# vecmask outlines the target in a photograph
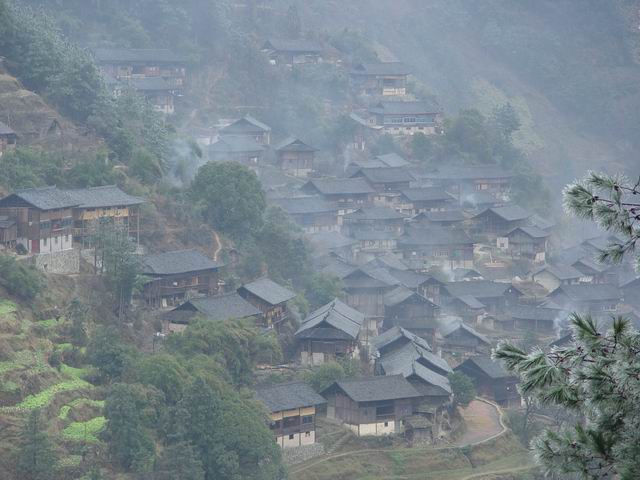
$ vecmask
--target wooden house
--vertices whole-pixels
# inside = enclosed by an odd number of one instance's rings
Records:
[[[271,64],[276,65],[284,65],[290,67],[296,65],[321,63],[323,48],[318,42],[312,40],[300,39],[269,39],[262,45],[262,50],[267,56]]]
[[[510,284],[495,282],[488,280],[481,280],[477,281],[467,281],[453,282],[445,284],[443,290],[443,307],[451,308],[453,306],[452,314],[465,314],[457,310],[452,302],[457,299],[462,299],[469,303],[472,300],[479,302],[487,312],[493,315],[501,314],[505,312],[507,307],[509,297],[508,292],[511,288]]]
[[[402,96],[406,95],[407,78],[410,71],[403,63],[397,62],[380,62],[378,63],[363,63],[355,65],[350,72],[350,81],[352,90],[358,94],[365,95],[388,96]]]
[[[423,101],[384,101],[375,105],[369,109],[369,122],[382,128],[384,133],[392,135],[412,135],[416,133],[422,133],[426,135],[439,134],[442,130],[442,108],[434,103]]]
[[[338,207],[333,203],[327,201],[317,196],[308,196],[304,197],[297,197],[274,199],[273,203],[281,208],[291,217],[294,222],[298,224],[305,233],[311,234],[321,232],[339,231],[340,227],[338,216]]]
[[[383,132],[384,131],[384,127],[370,123],[367,119],[353,112],[348,115],[348,120],[350,135],[350,142],[348,145],[348,149],[356,154],[361,154],[366,151],[369,145],[373,145]]]
[[[288,318],[289,312],[287,306],[287,302],[297,296],[294,292],[265,277],[243,285],[238,290],[239,294],[262,312],[262,317],[264,322],[263,326],[267,328],[277,327],[281,323]]]
[[[371,343],[374,350],[379,358],[392,353],[402,348],[408,344],[415,344],[427,351],[433,351],[427,340],[404,328],[399,326],[393,326],[377,336],[371,339]]]
[[[452,228],[462,229],[467,218],[463,211],[460,209],[451,209],[453,210],[435,211],[428,211],[417,214],[416,216],[412,218],[412,223],[420,227]]]
[[[474,242],[463,230],[439,228],[424,228],[410,227],[397,242],[398,249],[405,261],[409,262],[412,268],[419,271],[427,271],[430,267],[437,266],[449,270],[460,268],[473,268],[473,254]]]
[[[360,332],[365,320],[364,314],[350,307],[338,299],[335,299],[329,303],[319,308],[307,316],[295,334],[300,363],[304,366],[312,366],[347,358],[358,358]]]
[[[374,369],[377,374],[392,374],[392,372],[413,364],[419,364],[437,374],[445,377],[453,371],[447,362],[441,357],[433,352],[429,349],[425,349],[419,342],[410,342],[387,353],[378,356]]]
[[[472,229],[475,234],[493,240],[502,238],[518,227],[526,226],[531,213],[517,205],[507,205],[505,206],[488,208],[472,217]]]
[[[621,283],[620,287],[624,300],[625,304],[630,305],[640,310],[640,277],[634,277]]]
[[[183,88],[186,81],[188,61],[184,55],[165,49],[111,49],[101,48],[94,51],[94,56],[99,67],[103,74],[117,79],[160,78],[167,80],[175,91]]]
[[[16,236],[15,242],[12,233],[8,233],[8,240],[16,244],[20,244],[30,253],[56,253],[72,249],[73,245],[72,233],[73,225],[73,208],[78,207],[78,202],[64,191],[54,186],[20,190],[0,199],[0,215],[6,218],[5,222],[15,222]],[[13,226],[7,228],[12,232]]]
[[[393,152],[392,153],[382,154],[375,156],[373,160],[375,162],[380,162],[380,165],[376,165],[376,167],[388,167],[403,168],[408,167],[412,164],[397,153]]]
[[[276,165],[282,170],[288,174],[297,177],[307,177],[314,171],[314,161],[316,149],[308,145],[299,139],[292,137],[288,137],[274,146],[276,157]]]
[[[532,275],[532,279],[537,283],[543,286],[547,291],[552,292],[562,285],[575,285],[581,283],[580,281],[583,276],[582,272],[569,265],[555,263],[553,264],[549,264],[539,267]]]
[[[219,291],[219,270],[224,265],[210,259],[196,250],[178,250],[155,254],[145,255],[141,260],[141,274],[149,277],[149,281],[144,285],[143,296],[147,304],[154,308],[173,306],[179,304],[189,297],[200,294],[205,295],[213,295]]]
[[[0,215],[0,245],[7,249],[11,249],[16,247],[17,243],[17,224],[15,219],[13,219],[6,215]]]
[[[358,248],[357,259],[360,262],[367,262],[381,255],[388,254],[396,250],[397,244],[397,240],[401,235],[392,231],[384,231],[368,230],[356,230],[349,233],[357,242],[357,250]]]
[[[315,258],[329,255],[334,255],[349,262],[354,260],[359,252],[357,240],[346,236],[339,232],[333,231],[329,232],[323,232],[305,235],[307,239],[313,248],[312,253]]]
[[[263,144],[256,142],[251,136],[225,136],[209,146],[209,159],[213,161],[234,161],[242,164],[255,170],[262,162],[264,156],[265,148]]]
[[[414,178],[405,168],[395,167],[384,167],[382,168],[360,168],[351,174],[351,178],[357,178],[362,177],[373,187],[376,192],[373,197],[374,204],[384,207],[394,207],[401,190],[409,188]]]
[[[481,355],[470,357],[453,370],[463,373],[472,379],[479,395],[487,398],[495,402],[502,407],[519,407],[521,403],[521,398],[517,389],[518,377],[506,371],[500,362],[492,359],[486,355]]]
[[[104,186],[92,187],[64,191],[78,204],[73,209],[73,240],[84,247],[90,246],[90,238],[96,231],[99,222],[108,219],[116,225],[121,226],[128,232],[129,237],[139,242],[140,221],[140,206],[145,203],[144,199],[128,195],[115,185],[108,185]]]
[[[622,300],[622,291],[615,285],[606,284],[602,285],[588,284],[562,285],[550,293],[548,297],[559,306],[568,310],[596,315],[603,314],[615,314],[618,310],[618,306]]]
[[[444,283],[427,273],[421,273],[410,270],[399,270],[395,268],[389,268],[389,274],[398,280],[398,284],[402,285],[414,291],[437,305],[440,303],[440,292]]]
[[[441,345],[442,352],[460,359],[464,359],[471,355],[484,354],[490,353],[491,343],[487,337],[481,334],[471,327],[460,321],[452,321],[447,323],[440,328],[440,334],[442,338]]]
[[[271,127],[249,115],[245,115],[245,116],[220,129],[218,134],[222,137],[251,137],[255,142],[264,146],[270,145],[271,141]]]
[[[439,307],[428,299],[404,286],[400,285],[384,295],[384,301],[385,310],[384,323],[385,329],[394,326],[398,326],[409,330],[424,338],[431,339],[435,337]]]
[[[470,166],[460,166],[453,165],[441,167],[437,171],[426,174],[423,178],[433,184],[441,186],[458,198],[461,204],[468,204],[479,208],[477,195],[487,193],[495,200],[506,201],[510,197],[511,185],[514,174],[501,167],[494,165]]]
[[[528,259],[535,263],[544,263],[546,258],[546,254],[548,239],[551,233],[534,226],[520,226],[515,228],[506,234],[507,241],[506,244],[506,249],[509,254],[515,257],[519,257]]]
[[[201,317],[211,321],[221,321],[233,319],[253,319],[259,326],[262,322],[262,312],[235,292],[231,292],[225,294],[210,296],[192,298],[181,304],[172,310],[161,315],[164,322],[164,330],[168,332],[177,332],[182,331],[195,317]]]
[[[523,331],[530,331],[548,335],[554,333],[561,320],[567,319],[570,313],[559,308],[539,305],[538,306],[517,304],[509,307],[508,314],[513,319],[513,329]]]
[[[414,216],[420,213],[427,212],[438,212],[453,208],[457,199],[440,187],[422,187],[420,188],[410,188],[401,190],[400,195],[397,199],[397,203],[394,208],[407,215]]]
[[[373,198],[375,191],[367,182],[364,178],[323,178],[310,180],[301,187],[301,191],[310,195],[321,195],[326,201],[336,203],[339,209],[339,215],[344,215],[352,212],[358,209],[372,204]]]
[[[392,209],[384,207],[364,207],[343,216],[343,224],[344,230],[348,233],[352,233],[365,231],[388,232],[395,234],[398,236],[402,234],[404,230],[406,216]]]
[[[325,399],[319,395],[307,384],[300,382],[289,382],[279,384],[257,387],[255,394],[256,399],[264,405],[270,416],[270,423],[269,427],[276,442],[282,449],[316,444],[316,408],[326,403]]]
[[[9,126],[4,123],[0,121],[0,159],[4,153],[10,151],[14,151],[16,147],[17,143],[17,136],[16,132],[12,130]]]
[[[152,106],[155,111],[164,114],[173,114],[175,111],[175,98],[178,94],[176,87],[171,81],[161,77],[149,77],[135,78],[135,77],[120,81],[122,88],[130,88],[134,90],[144,97]]]
[[[618,271],[615,267],[609,264],[601,263],[587,255],[586,255],[572,262],[571,266],[583,274],[580,278],[580,283],[607,284],[617,284],[619,279]]]
[[[414,407],[420,402],[422,395],[400,374],[390,376],[378,376],[343,380],[335,382],[320,393],[327,401],[327,417],[333,419],[342,421],[346,427],[353,431],[357,436],[381,436],[403,432],[403,420],[413,414]]]

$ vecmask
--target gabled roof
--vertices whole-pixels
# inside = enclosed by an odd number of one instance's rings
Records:
[[[248,292],[272,305],[278,305],[294,298],[296,294],[290,290],[265,277],[243,285],[240,289]]]
[[[382,162],[383,165],[390,167],[405,167],[411,164],[402,157],[396,153],[387,153],[389,154],[384,154],[376,156],[375,160]]]
[[[440,332],[444,338],[448,337],[456,331],[461,330],[471,335],[487,345],[491,345],[490,340],[485,336],[481,334],[471,327],[467,325],[463,322],[452,322],[445,325],[440,328]]]
[[[326,400],[318,394],[308,385],[302,382],[290,382],[266,386],[258,387],[255,393],[256,399],[263,403],[271,413],[276,412],[325,404]]]
[[[436,226],[429,228],[418,228],[414,227],[409,229],[405,235],[398,242],[398,246],[419,246],[454,245],[473,245],[474,241],[462,230]]]
[[[555,226],[555,222],[544,218],[537,214],[533,214],[529,220],[533,226],[537,227],[543,230],[549,230]]]
[[[0,121],[0,135],[6,136],[11,135],[16,135],[16,132],[9,127],[9,126],[4,123]]]
[[[456,199],[453,196],[440,187],[423,187],[421,188],[410,188],[401,190],[400,193],[410,201],[414,202],[418,201],[452,201]]]
[[[333,301],[319,308],[308,315],[294,335],[298,336],[304,332],[319,326],[325,325],[347,333],[352,339],[356,339],[358,335],[365,318],[364,314],[350,307],[338,299],[334,299]]]
[[[222,321],[230,319],[238,319],[252,317],[262,315],[259,310],[235,292],[231,292],[223,295],[195,298],[184,303],[169,313],[178,312],[188,310],[194,310],[210,320],[217,321]]]
[[[398,368],[389,374],[402,374],[405,378],[416,377],[418,378],[423,382],[442,390],[444,392],[432,391],[425,392],[427,395],[436,393],[443,393],[451,395],[452,391],[448,378],[435,372],[416,361],[412,361],[405,364],[393,365]],[[419,391],[423,390],[416,386]]]
[[[221,268],[222,264],[212,260],[206,256],[195,250],[177,250],[156,254],[146,255],[142,257],[142,273],[146,275],[172,275]]]
[[[434,172],[426,174],[424,178],[446,180],[469,180],[492,179],[508,179],[514,177],[514,174],[499,166],[495,165],[488,165],[484,166],[449,166],[443,167]]]
[[[468,307],[472,309],[482,309],[487,307],[475,297],[471,295],[462,295],[458,297],[456,297],[457,300],[461,302]]]
[[[484,210],[475,216],[477,217],[483,215],[489,212],[494,214],[506,221],[513,221],[524,220],[530,217],[532,214],[521,207],[517,205],[507,205],[500,207],[492,207]]]
[[[588,256],[584,256],[571,264],[571,266],[582,272],[586,274],[599,273],[605,272],[611,268],[611,265],[601,263],[592,258]]]
[[[457,371],[463,364],[469,363],[474,365],[489,377],[493,379],[497,379],[514,377],[514,375],[508,372],[499,361],[495,361],[486,355],[480,355],[471,357],[466,360],[460,366],[456,367]]]
[[[411,342],[416,344],[428,351],[433,351],[427,341],[404,328],[399,326],[395,326],[370,340],[373,346],[379,351],[399,339],[404,338]]]
[[[377,256],[366,264],[367,265],[373,267],[387,268],[399,271],[409,271],[408,266],[399,258],[395,255],[391,253],[388,253],[383,255]]]
[[[281,141],[274,145],[274,149],[279,152],[291,151],[292,152],[314,152],[318,150],[314,148],[305,143],[301,140],[295,137],[290,136]]]
[[[354,66],[351,71],[352,74],[377,75],[383,76],[388,75],[393,76],[397,75],[400,76],[407,75],[411,73],[408,67],[404,63],[398,62],[380,62],[376,63],[362,63]]]
[[[107,186],[90,187],[81,189],[63,190],[67,194],[78,204],[79,208],[96,208],[114,206],[130,206],[144,204],[145,200],[141,198],[128,195],[115,185],[105,185]]]
[[[401,375],[392,375],[388,376],[379,376],[340,380],[336,382],[321,392],[325,396],[331,390],[338,388],[344,392],[351,399],[356,402],[370,402],[391,400],[420,397],[422,395]]]
[[[390,275],[397,279],[398,283],[412,289],[416,289],[425,283],[431,280],[439,283],[433,276],[426,274],[418,273],[414,271],[410,270],[400,270],[391,268],[393,269],[388,270]]]
[[[215,153],[232,153],[255,152],[259,152],[265,150],[265,146],[259,143],[253,138],[249,136],[236,136],[230,135],[221,137],[219,140],[209,146],[209,151]]]
[[[357,267],[347,262],[337,258],[335,258],[322,268],[321,272],[338,278],[342,279],[359,269]]]
[[[545,271],[549,273],[560,280],[568,280],[577,279],[583,276],[581,272],[572,266],[568,265],[560,264],[549,264],[542,266],[533,273],[534,277],[540,273]]]
[[[365,207],[344,215],[344,218],[348,220],[398,220],[406,218],[406,216],[390,208],[384,207]]]
[[[476,281],[465,281],[448,283],[444,285],[445,290],[453,297],[459,298],[465,295],[468,295],[480,300],[485,299],[502,297],[511,286],[510,284],[504,283],[494,282],[487,280],[478,280]]]
[[[312,40],[298,39],[268,39],[263,46],[263,50],[269,50],[269,49],[286,52],[305,53],[320,53],[323,49],[321,45],[317,42]]]
[[[325,195],[330,195],[365,194],[374,193],[375,191],[366,181],[364,178],[357,177],[359,178],[338,178],[316,179],[309,180],[301,189],[305,191],[313,190]]]
[[[508,237],[512,235],[517,232],[522,232],[527,236],[536,239],[549,237],[550,233],[537,227],[533,226],[521,226],[513,229],[507,233]]]
[[[245,115],[245,116],[220,129],[220,133],[224,135],[233,135],[257,132],[271,132],[271,127],[249,115]]]
[[[393,307],[398,305],[402,303],[411,298],[417,299],[424,303],[429,303],[432,307],[436,307],[436,305],[425,297],[404,286],[401,285],[384,295],[384,303],[385,307]]]
[[[47,211],[48,210],[60,209],[73,207],[78,205],[77,201],[65,191],[61,190],[54,186],[34,188],[18,190],[0,200],[0,205],[7,201],[13,197],[18,198],[38,209]]]
[[[414,181],[414,177],[406,169],[398,167],[384,167],[382,168],[361,168],[351,175],[353,177],[362,176],[370,182],[374,184],[383,183],[402,183]]]
[[[609,284],[585,284],[569,285],[562,285],[552,292],[551,292],[550,296],[556,296],[560,294],[566,295],[570,300],[577,301],[607,301],[620,300],[621,294],[619,290],[616,286]]]
[[[445,211],[437,211],[423,212],[415,216],[413,220],[419,220],[423,218],[431,222],[461,222],[467,219],[462,210],[447,210]]]
[[[185,56],[167,49],[135,49],[113,48],[99,48],[94,50],[94,55],[98,63],[122,62],[125,63],[146,63],[150,62],[167,63],[188,63]]]
[[[631,287],[635,284],[636,284],[640,285],[640,277],[632,277],[627,279],[620,283],[620,287],[622,288],[626,288]]]
[[[435,369],[436,373],[440,372],[451,373],[452,369],[444,359],[428,350],[415,343],[408,343],[403,346],[385,355],[380,359],[380,363],[385,372],[391,372],[396,371],[415,361],[428,368]]]
[[[337,212],[338,208],[335,204],[326,201],[318,196],[308,196],[304,197],[298,197],[274,199],[273,203],[281,208],[291,215],[302,214],[325,213],[330,212]]]
[[[434,102],[420,101],[384,101],[379,103],[372,108],[370,108],[370,112],[374,113],[390,115],[415,115],[440,113],[442,112],[442,108]]]

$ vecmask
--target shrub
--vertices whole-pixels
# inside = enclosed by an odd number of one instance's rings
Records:
[[[5,255],[0,255],[0,285],[4,286],[8,291],[24,299],[29,300],[35,298],[45,285],[40,275],[35,268],[16,261],[15,258]]]

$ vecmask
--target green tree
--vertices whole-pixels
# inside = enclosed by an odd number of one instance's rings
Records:
[[[41,274],[33,267],[22,262],[18,262],[15,258],[8,255],[0,254],[0,284],[10,292],[26,300],[32,300],[40,293],[44,286]]]
[[[191,189],[192,198],[199,206],[206,220],[210,222],[213,227],[236,238],[258,231],[262,224],[262,215],[265,209],[265,198],[259,181],[255,173],[239,163],[233,162],[224,162],[216,163],[210,162],[200,167],[192,184]]]
[[[510,102],[505,103],[507,104],[495,108],[492,115],[492,119],[495,123],[503,136],[510,139],[514,133],[520,129],[521,123],[520,118]]]
[[[114,384],[111,388],[105,402],[105,416],[107,420],[105,435],[109,444],[109,450],[112,458],[118,465],[127,470],[143,471],[148,470],[150,462],[154,454],[154,443],[146,425],[144,409],[148,408],[148,399],[143,389],[139,386],[127,384]]]
[[[133,371],[138,383],[151,385],[164,393],[166,401],[172,405],[176,404],[182,397],[183,392],[190,379],[188,372],[182,366],[174,356],[167,354],[158,354],[154,355],[147,355],[141,358],[131,370]]]
[[[328,362],[316,368],[305,376],[305,381],[311,385],[318,393],[332,384],[334,382],[342,379],[346,377],[344,369],[338,362]]]
[[[297,7],[294,3],[288,7],[285,17],[283,30],[285,34],[286,38],[296,39],[300,37],[302,31],[302,27],[300,18]]]
[[[205,475],[199,455],[191,444],[187,442],[177,442],[171,444],[164,449],[160,457],[155,464],[153,480],[205,480]]]
[[[477,161],[481,163],[489,163],[493,160],[492,155],[491,140],[487,128],[485,117],[478,110],[463,110],[452,122],[450,126],[445,129],[445,140],[450,154],[456,154],[473,161]]]
[[[305,286],[305,296],[309,302],[310,308],[312,310],[316,309],[323,305],[325,305],[336,298],[341,298],[345,292],[343,291],[344,285],[340,279],[331,275],[320,273],[316,273],[310,277]]]
[[[476,395],[476,391],[473,382],[468,376],[461,372],[454,372],[448,375],[453,395],[453,402],[457,405],[465,407],[472,401],[473,401]]]
[[[41,413],[38,409],[34,409],[29,415],[26,423],[22,432],[17,460],[17,470],[21,478],[25,480],[49,480],[52,476],[52,472],[56,469],[57,457],[52,444],[46,432],[46,423],[42,420]]]
[[[71,323],[69,334],[71,342],[75,347],[81,347],[85,346],[87,342],[86,323],[89,317],[89,312],[87,306],[81,302],[78,298],[73,298],[67,307],[66,312],[66,317]]]
[[[87,347],[88,362],[97,368],[102,379],[106,381],[111,381],[119,378],[135,357],[135,350],[131,347],[122,341],[117,331],[114,327],[99,327],[93,334]]]

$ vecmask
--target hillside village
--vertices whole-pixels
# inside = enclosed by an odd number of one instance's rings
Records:
[[[127,245],[114,254],[135,262],[135,282],[130,295],[116,293],[117,305],[108,313],[129,324],[142,317],[145,326],[138,329],[137,347],[148,353],[171,351],[176,338],[209,323],[249,325],[270,347],[258,353],[246,394],[265,415],[264,422],[286,465],[296,465],[340,451],[331,438],[366,442],[377,436],[391,439],[392,444],[428,449],[456,444],[467,420],[458,385],[460,377],[469,379],[478,398],[499,413],[528,411],[528,400],[521,396],[517,377],[490,353],[503,340],[548,350],[571,340],[568,318],[572,312],[587,313],[605,325],[621,314],[640,329],[640,278],[629,258],[616,265],[598,261],[600,250],[623,240],[610,233],[577,240],[556,224],[558,217],[523,200],[513,179],[521,174],[496,163],[469,162],[453,156],[446,162],[425,162],[415,155],[415,143],[444,137],[451,125],[437,99],[412,88],[413,66],[397,61],[355,62],[319,36],[260,38],[262,60],[279,74],[294,78],[321,65],[335,69],[348,80],[348,102],[327,102],[326,111],[340,111],[340,152],[313,143],[314,137],[272,126],[258,111],[237,104],[236,116],[178,129],[202,154],[191,158],[190,170],[231,162],[258,180],[268,208],[284,216],[309,253],[311,273],[331,285],[329,295],[269,270],[215,225],[200,227],[207,241],[160,241],[161,234],[149,233],[150,216],[167,231],[192,228],[195,223],[180,224],[180,213],[167,214],[157,193],[120,182],[65,186],[53,184],[7,190],[0,200],[0,253],[33,270],[46,283],[37,300],[56,296],[54,284],[100,290],[99,281],[110,281],[110,245]],[[164,48],[94,48],[91,53],[107,91],[114,100],[135,92],[167,123],[191,101],[194,66],[186,53]],[[78,421],[84,425],[99,418],[96,436],[104,429],[104,387],[93,387],[74,369],[71,354],[45,342],[27,348],[53,366],[52,357],[91,395],[64,399],[68,414],[84,397],[94,417]],[[57,133],[56,121],[34,141],[0,120],[0,160]],[[18,413],[28,399],[57,384],[45,382],[41,391],[35,386],[0,395],[0,413]],[[70,472],[86,472],[89,459],[100,457],[97,437],[68,467]],[[49,328],[68,315],[69,298],[55,300],[41,319],[54,318]],[[0,314],[20,319],[16,297],[0,301]],[[319,385],[313,374],[338,367],[343,373]],[[12,357],[0,359],[0,376],[11,372]],[[283,354],[269,357],[274,346]],[[394,148],[380,149],[388,141]]]

